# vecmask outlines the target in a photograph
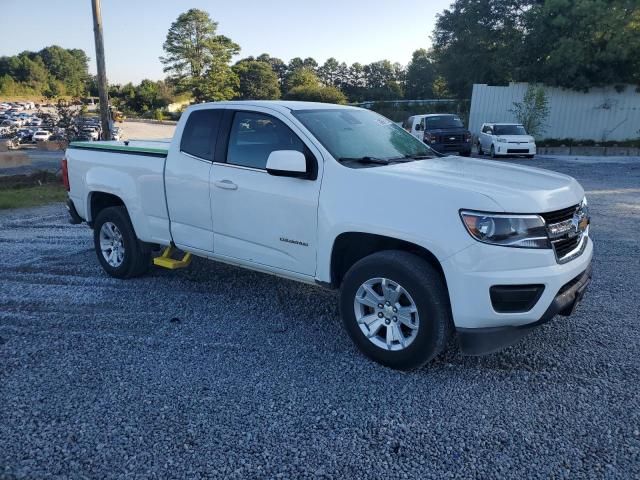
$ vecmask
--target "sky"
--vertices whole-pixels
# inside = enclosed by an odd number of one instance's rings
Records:
[[[163,53],[162,46],[171,23],[182,13],[191,8],[206,10],[218,24],[218,33],[226,35],[241,46],[239,58],[267,53],[288,62],[293,57],[314,57],[320,64],[332,56],[349,64],[357,61],[363,64],[385,59],[405,65],[409,62],[412,52],[419,48],[429,48],[431,34],[437,14],[447,8],[453,0],[425,0],[413,2],[398,2],[394,0],[226,0],[101,0],[108,83],[121,84],[130,81],[136,83],[145,78],[159,80],[165,77],[159,58]],[[91,59],[90,72],[95,73],[95,50],[92,23],[91,0],[0,0],[0,55],[14,55],[25,50],[37,51],[46,46],[54,45],[85,50]]]

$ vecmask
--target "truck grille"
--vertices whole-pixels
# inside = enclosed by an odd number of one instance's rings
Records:
[[[462,143],[464,140],[464,135],[453,134],[451,135],[444,135],[440,136],[440,140],[439,138],[440,143],[447,144],[455,144]]]
[[[573,215],[576,211],[579,205],[574,205],[560,210],[540,214],[545,220],[547,224],[553,224],[572,219]]]
[[[579,228],[579,224],[574,218],[577,214],[581,219],[585,214],[588,220],[588,213],[585,208],[584,212],[580,205],[575,205],[559,210],[540,214],[545,220],[547,227],[547,231],[558,263],[565,263],[582,254],[586,245],[586,229]]]

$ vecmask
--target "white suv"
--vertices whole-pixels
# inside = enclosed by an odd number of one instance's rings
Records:
[[[478,154],[488,154],[493,158],[500,155],[504,156],[509,155],[524,155],[528,158],[533,158],[536,153],[536,146],[534,138],[528,134],[522,124],[510,123],[483,123],[478,139]]]

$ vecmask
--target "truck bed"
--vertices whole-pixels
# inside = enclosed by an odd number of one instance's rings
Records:
[[[69,195],[80,217],[92,222],[91,207],[93,201],[105,201],[104,193],[122,200],[126,207],[139,239],[164,245],[169,244],[171,240],[164,188],[164,167],[170,144],[169,140],[131,140],[129,141],[99,141],[71,142],[66,152],[68,166],[70,189]]]
[[[123,152],[127,153],[166,157],[172,139],[163,139],[161,140],[138,140],[116,141],[92,141],[72,142],[68,148],[82,149],[86,149],[102,151]]]

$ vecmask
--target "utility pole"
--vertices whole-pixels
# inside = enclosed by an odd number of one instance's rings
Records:
[[[95,43],[97,70],[97,78],[99,94],[101,123],[102,125],[102,140],[111,140],[111,121],[109,107],[106,72],[104,50],[100,0],[92,0],[93,19]]]

